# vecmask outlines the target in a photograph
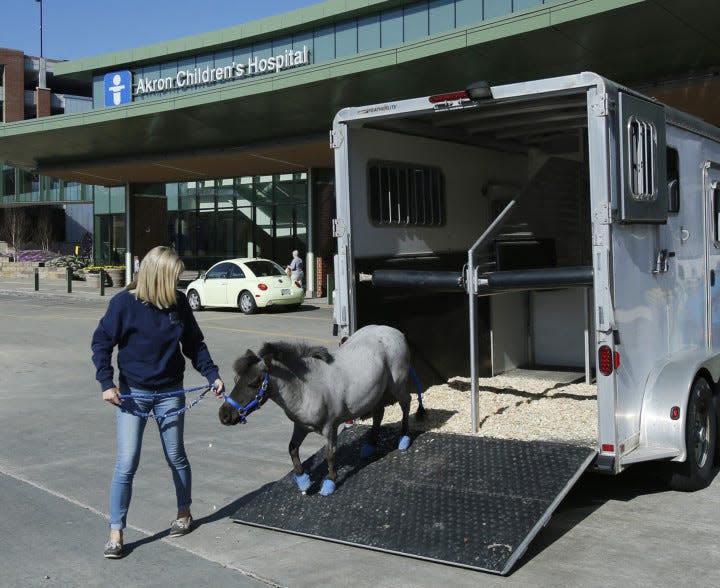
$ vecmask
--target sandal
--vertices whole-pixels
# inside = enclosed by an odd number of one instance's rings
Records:
[[[185,521],[178,519],[174,520],[171,525],[170,530],[170,537],[176,537],[184,535],[188,533],[192,530],[192,526],[193,520],[191,516]]]

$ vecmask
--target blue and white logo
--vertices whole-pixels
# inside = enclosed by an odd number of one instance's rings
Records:
[[[104,84],[105,106],[110,107],[126,104],[132,102],[132,76],[130,71],[119,71],[109,73],[104,76]]]

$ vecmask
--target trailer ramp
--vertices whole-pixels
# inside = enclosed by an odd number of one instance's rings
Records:
[[[292,478],[292,473],[241,498],[233,520],[239,523],[447,564],[506,575],[595,456],[594,449],[560,443],[517,441],[439,433],[421,433],[406,452],[396,451],[397,433],[393,428],[382,428],[378,454],[372,460],[360,460],[359,453],[367,427],[356,425],[340,434],[337,455],[338,474],[337,489],[329,498],[318,495],[319,486],[327,471],[322,449],[303,464],[314,482],[307,495],[300,494]]]

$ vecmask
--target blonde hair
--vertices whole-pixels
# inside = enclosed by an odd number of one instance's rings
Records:
[[[177,304],[177,286],[179,278],[184,269],[184,265],[173,249],[165,246],[157,246],[149,251],[143,259],[135,281],[126,288],[133,291],[139,300],[148,302],[159,308],[167,309]]]

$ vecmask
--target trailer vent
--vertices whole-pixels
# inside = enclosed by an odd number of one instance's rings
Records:
[[[657,132],[654,124],[632,116],[628,122],[628,137],[629,151],[628,149],[631,194],[634,199],[640,201],[650,201],[655,199],[657,195],[657,171],[656,167],[657,151]]]
[[[444,176],[439,168],[402,163],[388,162],[370,162],[368,166],[368,184],[371,219],[375,224],[389,226],[442,226],[445,221],[445,187]]]

